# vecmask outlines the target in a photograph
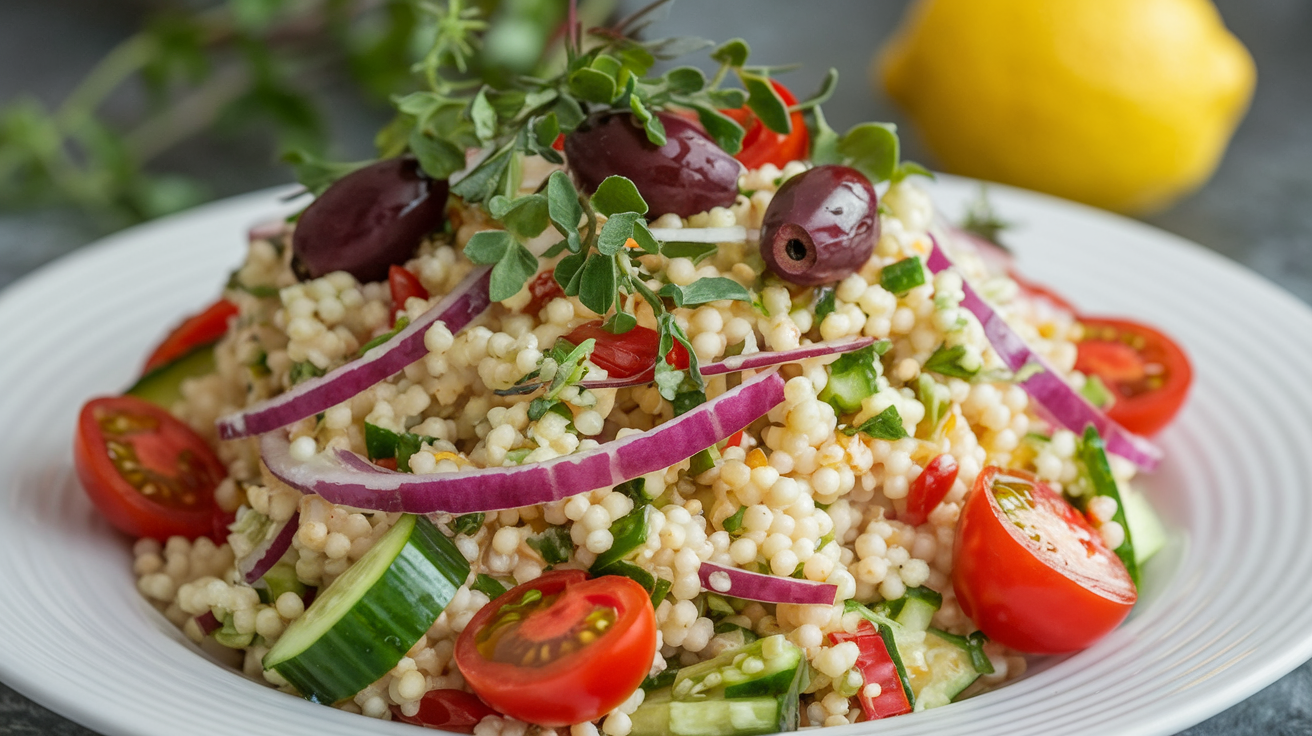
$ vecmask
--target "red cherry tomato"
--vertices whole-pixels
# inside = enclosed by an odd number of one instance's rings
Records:
[[[1079,344],[1075,368],[1088,375],[1097,375],[1115,398],[1107,416],[1133,432],[1150,436],[1170,423],[1183,404],[1192,381],[1192,369],[1188,357],[1174,341],[1152,327],[1131,321],[1093,317],[1080,317],[1086,334]]]
[[[741,149],[734,157],[749,169],[756,169],[767,163],[780,167],[791,161],[807,158],[809,151],[809,134],[801,111],[790,114],[792,132],[787,134],[779,133],[769,129],[756,118],[749,108],[744,107],[733,110],[722,110],[725,114],[739,122],[746,129]],[[775,80],[771,80],[772,85],[787,106],[791,106],[797,103],[795,96],[784,86]]]
[[[166,364],[170,363],[197,348],[217,341],[226,333],[229,321],[239,313],[236,305],[224,299],[220,299],[201,312],[188,318],[172,331],[149,356],[142,370],[143,375]]]
[[[549,269],[538,274],[529,284],[531,300],[523,309],[524,314],[536,315],[540,310],[554,299],[565,295],[563,289],[555,279],[553,271]]]
[[[1079,512],[1030,473],[989,467],[980,473],[965,503],[957,528],[954,550],[953,587],[963,611],[992,639],[1019,651],[1042,654],[1069,652],[1085,648],[1115,628],[1128,614],[1138,596],[1124,565]]]
[[[406,716],[397,708],[393,708],[393,714],[397,719],[409,724],[473,735],[475,726],[485,717],[499,714],[471,693],[454,689],[429,690],[420,701],[420,710],[413,716]]]
[[[563,338],[576,345],[590,338],[596,341],[590,360],[599,367],[604,368],[610,378],[629,377],[653,371],[659,346],[659,336],[657,332],[648,328],[638,326],[623,334],[613,334],[604,329],[600,320],[594,320],[580,325]],[[678,369],[683,370],[689,367],[689,353],[680,343],[676,342],[666,356],[666,362]]]
[[[161,540],[177,535],[194,538],[215,533],[214,489],[226,475],[226,469],[201,437],[160,407],[132,396],[93,399],[81,409],[74,448],[75,468],[88,495],[104,517],[117,528],[135,537],[151,537]]]
[[[642,682],[649,670],[656,651],[655,615],[645,588],[626,577],[608,576],[589,579],[583,570],[554,571],[514,588],[483,607],[471,620],[456,643],[455,660],[469,687],[488,705],[515,718],[551,728],[595,720],[622,704]]]
[[[410,297],[416,297],[427,300],[430,295],[416,276],[408,270],[398,265],[390,265],[388,273],[388,279],[392,302],[392,311],[404,310],[406,302]]]
[[[915,527],[925,523],[929,514],[939,505],[950,490],[957,477],[959,467],[953,456],[945,453],[937,456],[930,462],[912,484],[908,494],[906,510],[898,516],[899,520]]]

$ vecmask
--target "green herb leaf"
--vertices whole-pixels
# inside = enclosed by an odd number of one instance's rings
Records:
[[[398,434],[368,422],[365,422],[365,441],[367,457],[371,460],[395,458]]]
[[[662,76],[669,91],[674,94],[691,94],[701,91],[706,85],[706,77],[699,68],[688,66],[682,66],[670,70]]]
[[[747,43],[741,38],[734,38],[722,44],[711,53],[711,58],[720,63],[732,67],[742,67],[746,62],[750,53],[750,49]]]
[[[610,316],[603,324],[604,329],[613,334],[624,334],[630,331],[637,326],[637,321],[635,317],[619,308],[619,304],[617,301],[617,311]]]
[[[655,586],[650,597],[653,607],[658,607],[662,601],[666,598],[672,586],[671,581],[661,578],[657,578]]]
[[[549,148],[553,146],[561,131],[557,115],[553,112],[536,120],[532,125],[533,132],[536,142],[540,148]]]
[[[506,147],[482,162],[466,176],[451,187],[451,193],[462,198],[468,203],[483,203],[501,190],[514,156],[514,148]]]
[[[475,534],[482,528],[485,518],[485,514],[481,512],[477,512],[457,516],[451,523],[450,528],[453,533],[471,536]]]
[[[516,295],[537,272],[538,260],[524,245],[514,241],[506,250],[503,256],[492,269],[489,292],[490,298],[494,301],[501,301]]]
[[[609,218],[602,228],[597,240],[596,246],[599,252],[607,256],[612,256],[622,251],[634,231],[635,222],[643,216],[636,212],[620,212]]]
[[[677,307],[694,306],[720,300],[751,301],[751,294],[747,289],[737,282],[725,277],[704,277],[686,286],[679,286],[675,284],[667,284],[658,292],[661,296],[673,299]]]
[[[567,296],[577,296],[580,290],[582,273],[582,268],[587,259],[588,255],[582,252],[563,257],[558,263],[554,272],[554,278],[564,291]]]
[[[435,179],[446,179],[456,172],[461,170],[467,165],[464,153],[448,142],[428,135],[417,129],[409,135],[408,146],[417,159],[425,174]]]
[[[480,573],[476,577],[471,589],[484,593],[490,599],[494,599],[502,595],[507,592],[507,588],[500,582],[494,578],[488,575]]]
[[[748,92],[747,105],[761,122],[770,130],[783,134],[789,134],[792,130],[791,118],[786,105],[767,77],[742,71],[739,76]]]
[[[950,348],[943,344],[930,357],[923,366],[923,370],[946,376],[955,377],[970,380],[980,371],[978,366],[972,368],[963,366],[962,361],[967,352],[965,345],[957,345]]]
[[[874,183],[890,179],[895,171],[899,158],[899,143],[895,125],[888,123],[861,123],[848,130],[837,144],[837,152],[847,160],[848,164],[862,172]]]
[[[539,553],[547,564],[555,565],[564,563],[570,559],[574,548],[569,532],[562,527],[550,527],[541,534],[527,539],[528,546]]]
[[[726,532],[733,533],[737,532],[742,528],[743,519],[745,515],[746,507],[739,507],[734,514],[727,518],[722,523],[722,527]]]
[[[609,218],[618,213],[636,213],[644,216],[648,211],[648,207],[632,181],[623,176],[613,175],[603,180],[591,198],[591,204],[597,212]]]
[[[632,236],[644,252],[650,254],[655,254],[660,251],[661,246],[648,227],[645,220],[640,219],[635,221],[634,228]]]
[[[862,423],[858,429],[861,432],[876,439],[894,441],[907,437],[900,415],[894,406],[889,406],[879,414]]]
[[[363,356],[374,348],[384,344],[390,340],[410,323],[409,317],[403,315],[396,320],[391,330],[375,337],[363,345],[358,352],[358,356]]]
[[[695,265],[718,252],[718,244],[712,243],[699,243],[668,241],[660,246],[660,253],[668,258],[689,258]]]
[[[583,215],[583,210],[579,200],[577,191],[566,173],[558,170],[550,175],[547,185],[547,194],[549,218],[560,234],[566,238],[567,246],[571,253],[579,253],[582,248],[581,238],[578,227]]]
[[[822,165],[842,163],[843,158],[838,149],[840,138],[836,132],[829,126],[819,105],[811,109],[809,129],[811,144],[810,158],[815,165]]]
[[[617,89],[616,80],[602,71],[591,68],[582,68],[573,72],[569,77],[568,83],[570,92],[579,99],[600,104],[609,104],[615,96]]]
[[[289,374],[289,381],[291,385],[295,385],[305,380],[312,378],[323,376],[326,372],[309,361],[302,361],[293,364],[290,369]]]
[[[502,223],[515,235],[522,238],[534,238],[541,234],[550,223],[549,219],[547,198],[540,194],[533,194],[511,200],[499,195],[489,200],[489,210],[493,217]]]
[[[302,149],[293,149],[282,156],[283,161],[292,165],[298,181],[316,196],[322,194],[331,184],[348,174],[373,162],[369,161],[336,163],[326,161]]]
[[[706,131],[720,148],[731,155],[736,154],[741,151],[745,131],[736,121],[721,113],[715,108],[703,105],[694,105],[693,109],[697,112],[699,120]]]
[[[567,355],[558,359],[558,366],[546,393],[543,398],[552,401],[556,400],[566,387],[577,384],[587,374],[587,368],[583,364],[595,347],[596,340],[590,338],[573,347]],[[567,341],[562,340],[557,343],[558,348],[563,343],[569,345]]]
[[[613,304],[616,294],[617,269],[613,258],[597,253],[590,254],[582,269],[578,295],[583,304],[597,314],[605,314]]]
[[[658,116],[649,111],[638,95],[632,95],[629,101],[629,105],[635,116],[643,122],[645,132],[650,143],[656,146],[664,146],[667,141],[664,125]]]
[[[482,265],[489,265],[499,263],[508,250],[515,242],[511,233],[501,230],[486,230],[475,233],[468,242],[464,251],[465,256],[472,262]]]
[[[910,176],[915,175],[923,176],[933,180],[936,178],[933,172],[921,164],[911,161],[901,161],[895,170],[891,178],[891,183],[898,183]]]
[[[926,284],[925,272],[919,257],[913,256],[884,267],[880,273],[880,284],[886,290],[900,296],[914,288]]]
[[[679,392],[671,402],[675,417],[680,416],[706,402],[707,398],[704,392],[699,390]]]
[[[810,97],[793,106],[790,110],[806,110],[817,107],[830,99],[836,89],[839,77],[838,69],[830,68],[822,82],[820,88]]]
[[[497,115],[487,97],[487,87],[483,87],[475,96],[469,106],[469,116],[474,126],[474,130],[480,141],[485,143],[493,139],[496,134]]]

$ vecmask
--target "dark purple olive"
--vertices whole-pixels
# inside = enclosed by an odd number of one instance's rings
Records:
[[[795,176],[784,183],[774,196],[763,218],[760,240],[760,252],[769,268],[783,279],[795,284],[812,285],[836,282],[859,270],[869,258],[880,233],[876,193],[868,179],[853,168],[825,164]]]
[[[649,208],[648,215],[653,218],[668,213],[686,217],[720,206],[732,205],[738,193],[737,180],[744,167],[720,148],[693,122],[672,114],[656,113],[665,127],[667,143],[658,147],[649,141],[641,123],[630,113],[599,113],[591,116],[576,130],[566,137],[564,147],[569,167],[581,189],[592,193],[608,175],[621,175],[633,181]]]
[[[303,212],[296,225],[293,237],[293,267],[302,279],[319,277],[334,271],[347,271],[363,283],[386,279],[390,265],[403,263],[411,258],[423,238],[443,225],[448,189],[448,182],[427,177],[412,158],[395,158],[378,162],[355,171],[336,181]]]

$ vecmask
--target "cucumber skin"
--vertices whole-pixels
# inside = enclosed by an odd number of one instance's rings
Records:
[[[383,573],[345,615],[309,647],[279,663],[264,666],[275,670],[307,699],[317,703],[332,704],[352,696],[387,673],[427,631],[469,576],[469,564],[450,540],[440,533],[425,517],[417,516],[408,540]],[[427,581],[429,589],[416,591],[410,580]],[[458,578],[449,574],[448,570],[458,570]],[[385,637],[378,632],[392,632]]]
[[[124,393],[146,400],[166,409],[171,409],[173,404],[181,399],[181,384],[187,378],[208,375],[216,370],[214,354],[214,342],[198,347],[170,362],[153,370],[142,377]]]

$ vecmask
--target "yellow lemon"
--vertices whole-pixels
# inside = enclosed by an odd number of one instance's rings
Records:
[[[875,65],[889,94],[906,109],[928,145],[948,171],[1039,190],[1122,212],[1144,212],[1164,206],[1205,182],[1216,166],[1232,132],[1248,106],[1255,80],[1255,66],[1247,50],[1226,28],[1209,0],[918,0]]]

